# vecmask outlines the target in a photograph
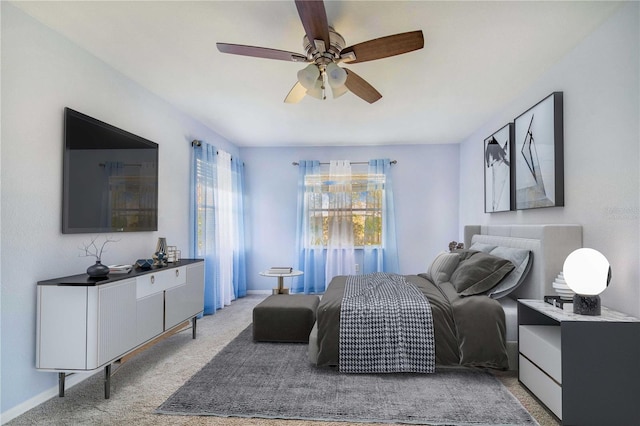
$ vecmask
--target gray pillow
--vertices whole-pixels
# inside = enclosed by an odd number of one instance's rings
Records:
[[[514,269],[514,264],[505,259],[483,252],[479,252],[474,254],[466,260],[462,261],[451,275],[450,281],[458,293],[462,296],[466,296],[480,294],[484,293],[496,286],[506,275]]]
[[[506,296],[517,288],[525,279],[530,269],[533,259],[533,253],[526,249],[522,249],[498,246],[491,251],[490,254],[510,261],[515,267],[513,271],[507,276],[496,286],[488,291],[487,295],[495,300]]]
[[[481,251],[470,249],[457,249],[453,251],[456,253],[460,256],[460,262],[461,262],[467,259],[473,255],[480,252]]]
[[[477,242],[473,243],[469,249],[472,250],[484,252],[489,253],[496,247],[495,245],[491,245],[483,243],[482,243]]]
[[[452,273],[458,265],[460,257],[457,253],[442,252],[434,259],[426,274],[426,278],[432,282],[438,284],[448,281]]]

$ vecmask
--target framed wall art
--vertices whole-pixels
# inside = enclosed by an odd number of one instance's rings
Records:
[[[484,183],[485,205],[485,213],[490,213],[504,211],[509,211],[513,209],[513,199],[512,194],[513,182],[512,163],[513,125],[509,123],[484,140]]]
[[[563,92],[555,92],[550,95],[516,118],[514,122],[514,142],[515,202],[515,209],[526,209],[546,207],[564,206],[563,132]]]

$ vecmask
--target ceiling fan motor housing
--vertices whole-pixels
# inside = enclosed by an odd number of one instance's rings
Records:
[[[346,44],[344,38],[331,27],[329,27],[330,46],[327,49],[322,40],[315,40],[312,44],[306,34],[303,38],[303,48],[306,53],[309,60],[313,60],[317,64],[326,66],[329,62],[333,62],[339,57],[340,53]]]

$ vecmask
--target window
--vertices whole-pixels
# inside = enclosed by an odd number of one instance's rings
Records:
[[[319,175],[306,175],[305,180],[305,202],[308,207],[308,215],[309,238],[306,246],[321,246],[326,247],[330,238],[331,220],[345,221],[344,225],[353,228],[354,246],[358,247],[373,246],[382,246],[383,202],[384,198],[385,174],[369,174],[363,173],[346,176],[344,181],[335,180],[335,175],[332,181],[327,173]],[[335,204],[330,201],[332,197],[339,195],[350,197],[350,207],[338,209],[329,207]],[[349,194],[344,193],[344,187],[351,189]]]
[[[195,158],[195,198],[196,202],[195,209],[195,216],[196,248],[195,257],[203,257],[207,254],[206,241],[207,237],[213,239],[213,228],[207,230],[207,224],[206,217],[213,218],[215,209],[214,206],[214,170],[210,163],[201,158]]]

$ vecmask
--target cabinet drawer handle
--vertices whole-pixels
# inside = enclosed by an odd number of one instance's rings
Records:
[[[176,277],[180,276],[179,275],[179,271],[177,268],[175,272]]]
[[[151,284],[154,284],[155,280],[155,276],[153,274],[150,278]]]

